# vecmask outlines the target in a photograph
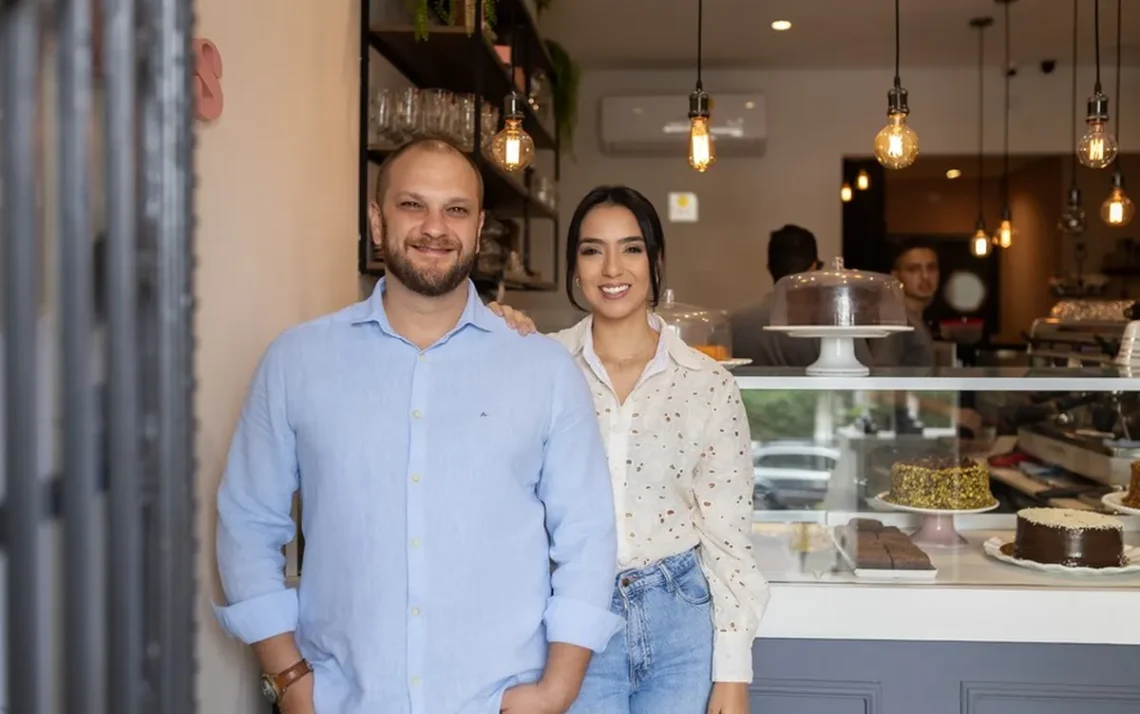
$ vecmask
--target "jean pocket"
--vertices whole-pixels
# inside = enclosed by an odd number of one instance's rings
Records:
[[[687,603],[694,606],[702,606],[708,604],[711,599],[711,592],[707,580],[699,567],[693,567],[692,569],[674,579],[674,590],[678,597]]]

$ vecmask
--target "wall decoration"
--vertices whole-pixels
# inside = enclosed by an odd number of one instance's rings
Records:
[[[214,121],[221,117],[224,104],[223,90],[220,82],[223,72],[223,64],[220,52],[214,43],[207,39],[193,39],[193,49],[195,61],[194,80],[195,118],[205,121]]]

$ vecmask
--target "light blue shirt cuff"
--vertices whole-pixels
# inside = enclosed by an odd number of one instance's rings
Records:
[[[609,641],[624,625],[624,619],[606,609],[602,609],[577,600],[561,596],[552,596],[548,601],[544,617],[548,642],[558,642],[579,646],[597,653],[604,651]]]
[[[247,644],[252,644],[285,633],[295,631],[299,621],[299,603],[296,589],[283,589],[245,600],[226,607],[213,606],[215,614],[222,626],[229,634]]]

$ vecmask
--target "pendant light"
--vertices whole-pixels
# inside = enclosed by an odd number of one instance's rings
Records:
[[[1017,0],[995,0],[1004,6],[1005,53],[1003,70],[1004,74],[1003,145],[1003,167],[1002,180],[1003,206],[1001,216],[1001,221],[993,239],[994,243],[1004,249],[1012,246],[1014,235],[1009,197],[1009,128],[1011,67],[1010,56],[1010,5]]]
[[[1135,212],[1135,203],[1125,194],[1124,179],[1120,165],[1122,156],[1118,153],[1114,161],[1114,169],[1112,179],[1112,187],[1108,196],[1102,204],[1100,211],[1102,220],[1110,227],[1123,227],[1128,225],[1133,219]],[[1117,125],[1121,125],[1120,119],[1121,95],[1121,48],[1122,44],[1121,31],[1122,22],[1121,11],[1121,0],[1117,0],[1116,70],[1116,83],[1115,92],[1117,103]],[[1119,143],[1119,128],[1116,139]]]
[[[1093,95],[1089,98],[1086,121],[1089,127],[1079,142],[1077,155],[1083,165],[1096,169],[1104,168],[1112,163],[1118,152],[1118,145],[1116,140],[1108,129],[1109,115],[1109,99],[1102,92],[1100,76],[1100,63],[1099,0],[1094,0],[1094,35],[1096,76]]]
[[[1078,0],[1073,0],[1071,105],[1070,114],[1071,123],[1070,136],[1072,144],[1072,154],[1070,158],[1070,185],[1065,206],[1058,221],[1058,228],[1063,234],[1077,238],[1083,234],[1087,226],[1086,214],[1082,206],[1082,196],[1077,180],[1077,133],[1076,126],[1077,104],[1078,46],[1079,7]]]
[[[991,241],[986,229],[984,217],[984,78],[985,71],[984,56],[985,29],[993,25],[993,17],[979,17],[970,20],[970,27],[978,31],[978,145],[977,168],[977,212],[976,231],[970,242],[970,251],[973,256],[983,258],[991,253]]]
[[[688,159],[689,165],[697,171],[703,173],[715,162],[715,150],[710,130],[710,96],[703,90],[702,73],[703,0],[698,0],[697,45],[697,77],[695,89],[690,95],[688,116],[690,120]]]
[[[870,177],[865,169],[860,169],[856,177],[856,189],[863,191],[868,190],[870,186]]]
[[[907,123],[909,112],[907,90],[902,87],[899,74],[900,54],[900,15],[899,0],[894,1],[895,20],[895,71],[892,88],[888,91],[888,124],[877,133],[874,142],[874,153],[879,163],[889,169],[904,169],[913,164],[919,155],[919,139],[917,134]]]
[[[513,173],[525,170],[534,162],[535,146],[533,140],[522,126],[525,115],[525,103],[515,84],[515,62],[516,50],[513,32],[510,44],[510,76],[511,90],[504,100],[504,127],[491,139],[490,150],[491,157],[495,164],[505,171]]]
[[[846,182],[841,185],[840,196],[842,202],[846,203],[851,201],[853,197],[853,192],[850,184]]]

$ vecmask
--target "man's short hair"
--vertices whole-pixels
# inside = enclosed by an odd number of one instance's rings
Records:
[[[905,254],[913,250],[929,250],[937,256],[937,247],[931,239],[920,236],[911,236],[898,241],[894,248],[891,265],[893,270],[898,268],[899,262]]]
[[[775,282],[785,276],[810,270],[818,263],[818,251],[814,233],[800,226],[787,224],[771,233],[768,248],[768,268]]]
[[[380,165],[377,180],[375,198],[377,204],[382,205],[386,191],[391,166],[404,155],[414,150],[420,150],[434,152],[452,152],[464,158],[477,178],[477,192],[479,206],[482,207],[484,195],[484,186],[482,176],[479,168],[469,154],[463,151],[455,144],[448,139],[437,137],[420,137],[407,142],[386,157]]]

